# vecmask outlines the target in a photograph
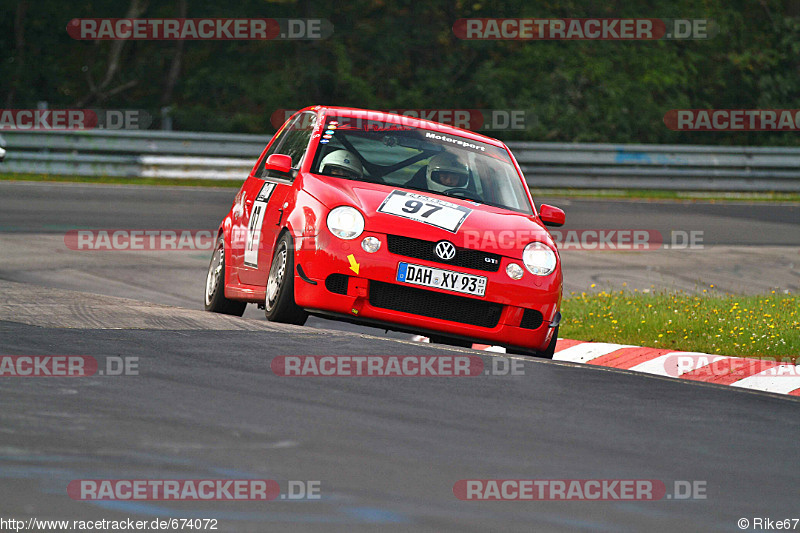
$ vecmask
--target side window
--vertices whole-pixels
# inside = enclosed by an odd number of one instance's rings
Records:
[[[270,155],[276,152],[278,146],[282,143],[288,131],[288,127],[282,130],[276,134],[277,138],[275,138],[270,147],[267,151],[264,157],[261,161],[255,173],[255,177],[264,178],[266,177],[265,167],[266,161]]]
[[[276,153],[288,155],[292,158],[292,167],[298,169],[309,144],[310,138],[316,122],[316,113],[304,113],[300,115],[289,125],[287,133],[278,146]]]
[[[277,134],[278,136],[271,145],[260,164],[255,174],[257,177],[264,178],[269,176],[264,167],[269,156],[275,153],[289,155],[292,159],[293,167],[298,168],[310,140],[311,133],[316,122],[316,114],[311,112],[301,114],[297,117]]]

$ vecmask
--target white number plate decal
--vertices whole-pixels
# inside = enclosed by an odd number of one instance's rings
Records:
[[[396,280],[406,283],[431,287],[484,297],[488,278],[446,270],[401,262],[399,262]]]
[[[275,187],[275,183],[266,182],[263,186],[254,202],[247,231],[244,256],[244,264],[254,268],[258,268],[258,255],[260,247],[261,229],[268,202],[271,195]]]
[[[394,190],[384,200],[377,211],[417,221],[456,233],[472,210],[466,207],[432,197],[408,192]]]

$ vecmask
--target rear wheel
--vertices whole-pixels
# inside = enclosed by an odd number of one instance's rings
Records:
[[[246,307],[246,302],[237,301],[226,298],[224,294],[225,280],[225,259],[224,238],[220,236],[216,244],[207,273],[204,302],[206,311],[238,316],[242,316]]]
[[[265,316],[269,321],[302,325],[306,322],[308,315],[303,309],[297,306],[294,300],[294,266],[293,245],[291,238],[288,233],[284,233],[276,245],[267,281],[265,301]]]

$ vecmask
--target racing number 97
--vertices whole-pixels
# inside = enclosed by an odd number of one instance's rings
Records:
[[[442,209],[442,207],[426,203],[416,200],[409,200],[405,202],[405,207],[402,208],[403,211],[410,214],[414,214],[418,213],[423,206],[431,208],[420,215],[422,218],[426,218],[437,211]]]

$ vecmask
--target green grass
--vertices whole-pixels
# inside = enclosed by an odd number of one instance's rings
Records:
[[[659,291],[646,293],[624,290],[611,292],[585,293],[572,293],[563,301],[562,312],[564,317],[559,333],[560,337],[579,340],[614,343],[743,357],[767,357],[797,361],[800,351],[800,300],[792,295],[771,294],[756,296],[713,295],[704,290],[702,295],[694,295],[681,292]]]
[[[216,187],[239,188],[245,180],[215,180],[193,179],[149,178],[109,177],[65,176],[41,174],[15,174],[0,174],[0,181],[26,181],[49,182],[61,182],[107,184],[142,185],[175,186],[187,186]]]

